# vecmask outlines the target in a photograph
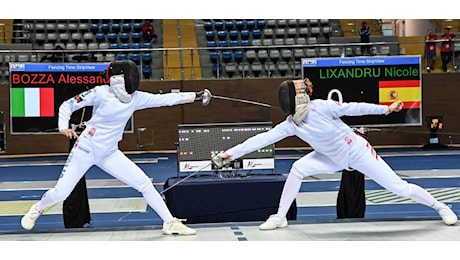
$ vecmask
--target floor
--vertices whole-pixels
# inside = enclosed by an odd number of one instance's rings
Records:
[[[161,234],[161,222],[157,215],[148,207],[138,193],[124,184],[95,169],[88,173],[87,182],[90,206],[94,225],[90,228],[64,229],[62,223],[62,205],[57,205],[42,216],[33,231],[25,231],[20,228],[19,219],[44,191],[52,187],[65,158],[0,159],[0,245],[11,243],[13,248],[40,241],[53,243],[33,243],[31,247],[54,246],[56,242],[63,248],[70,247],[72,251],[79,243],[88,250],[95,250],[93,254],[112,255],[116,258],[125,255],[112,250],[116,242],[136,242],[135,246],[161,247],[168,251],[174,251],[178,245],[186,250],[179,250],[173,254],[187,257],[190,252],[198,253],[205,259],[211,259],[214,254],[205,254],[201,249],[215,246],[215,250],[231,250],[225,256],[239,257],[229,246],[239,252],[256,251],[268,258],[285,257],[283,252],[305,248],[312,254],[319,253],[325,259],[324,252],[330,256],[343,257],[344,251],[363,250],[362,243],[366,243],[366,250],[381,250],[381,243],[390,243],[392,248],[400,248],[405,252],[412,246],[419,246],[429,242],[431,250],[410,251],[409,257],[418,256],[419,260],[433,254],[433,246],[440,245],[450,251],[449,246],[457,247],[460,240],[460,225],[446,226],[432,209],[389,193],[370,180],[366,178],[366,215],[364,219],[336,219],[335,207],[341,173],[321,174],[304,179],[297,201],[298,213],[297,219],[289,222],[289,227],[271,231],[262,231],[258,229],[259,222],[207,223],[188,225],[198,230],[195,236],[169,236]],[[460,214],[460,150],[447,150],[438,151],[417,150],[413,151],[378,151],[381,155],[400,176],[410,182],[418,184],[430,191],[438,199],[451,205],[455,213]],[[164,181],[177,173],[170,170],[176,158],[170,154],[154,154],[146,158],[132,157],[148,173],[156,187],[161,193]],[[303,155],[298,152],[277,154],[277,173],[286,174],[292,161]],[[283,249],[265,252],[271,242],[282,245]],[[135,255],[145,249],[129,250],[126,254]],[[100,248],[109,247],[111,252],[100,253]],[[152,241],[161,242],[160,244],[144,244]],[[332,246],[338,250],[328,250]],[[18,251],[12,250],[14,257]],[[383,255],[391,251],[378,253]]]

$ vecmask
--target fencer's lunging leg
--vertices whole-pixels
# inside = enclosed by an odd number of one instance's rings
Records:
[[[276,215],[280,217],[285,217],[287,214],[291,205],[296,198],[299,192],[302,182],[302,178],[294,174],[289,174],[284,185],[282,194],[280,199],[278,211],[277,211]]]

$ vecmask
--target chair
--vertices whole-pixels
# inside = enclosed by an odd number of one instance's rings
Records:
[[[285,28],[276,28],[275,31],[275,37],[280,38],[284,38],[284,37],[286,33],[286,32]]]
[[[142,52],[142,63],[146,65],[150,65],[152,63],[153,59],[153,58],[152,54],[148,52],[144,52],[143,54]]]
[[[291,49],[282,49],[281,52],[281,58],[285,61],[289,61],[292,57],[293,55]]]
[[[241,39],[246,40],[248,40],[250,37],[250,33],[248,29],[244,29],[240,31],[240,33]]]
[[[321,32],[320,27],[311,27],[310,31],[311,35],[316,36],[320,34]]]
[[[277,23],[276,24],[276,20],[274,19],[271,19],[267,20],[267,24],[266,22],[267,27],[271,28],[275,28]]]
[[[390,55],[390,47],[388,46],[380,46],[379,54],[382,55]]]
[[[219,76],[221,75],[223,70],[222,65],[223,64],[213,64],[212,67],[212,71],[215,76]]]
[[[25,54],[18,54],[17,59],[18,62],[28,62],[30,60],[29,55]]]
[[[288,19],[287,22],[287,26],[293,28],[297,27],[297,20],[295,19]]]
[[[257,55],[256,51],[251,49],[252,50],[247,50],[245,54],[246,58],[246,60],[250,63],[254,62],[256,60],[257,56]]]
[[[259,29],[263,30],[264,26],[265,28],[266,23],[264,19],[257,19],[256,23],[256,27]]]
[[[260,62],[264,62],[268,60],[269,56],[268,54],[268,50],[264,49],[259,49],[257,52],[257,58]]]
[[[94,33],[95,33],[99,32],[99,24],[95,23],[91,23],[89,30]]]
[[[72,42],[68,42],[65,46],[65,49],[68,50],[75,50],[76,48],[76,44]]]
[[[299,48],[295,48],[293,51],[294,58],[295,60],[299,60],[305,57],[305,53],[303,49]]]
[[[217,63],[220,59],[219,60],[219,56],[217,51],[210,51],[210,60],[213,64]]]
[[[305,56],[309,58],[311,57],[315,57],[317,56],[316,51],[316,49],[308,48],[305,51]]]
[[[283,38],[275,38],[273,41],[273,45],[277,46],[284,45],[285,43]]]
[[[207,43],[207,47],[217,47],[217,42],[214,40],[209,41]]]
[[[270,46],[274,45],[273,39],[269,38],[271,39],[263,39],[262,41],[262,45],[265,46]]]
[[[205,31],[212,31],[213,29],[213,25],[211,21],[205,21],[203,24]]]
[[[240,31],[244,29],[245,27],[244,21],[242,20],[236,20],[235,23],[235,28]]]
[[[228,31],[232,30],[234,28],[234,24],[233,20],[226,20],[225,23],[225,29]]]
[[[319,48],[319,56],[322,57],[326,57],[330,56],[328,48],[324,47],[320,47],[322,48]]]
[[[132,32],[131,31],[134,26],[130,23],[123,23],[121,27],[121,31],[125,32],[126,33]],[[142,28],[142,24],[140,23],[135,23],[136,27],[136,32],[140,32]],[[137,27],[139,27],[139,31],[137,31]]]
[[[295,28],[288,28],[287,31],[287,36],[290,37],[296,37],[297,35],[297,29]]]
[[[134,42],[131,44],[131,48],[135,50],[138,50],[141,49],[141,43],[139,42]],[[135,51],[137,52],[139,51]]]
[[[295,39],[295,43],[298,45],[306,45],[306,43],[307,45],[306,38],[302,37],[298,37],[296,38]]]
[[[237,65],[234,63],[229,63],[225,64],[225,71],[229,78],[232,78],[237,71],[238,71],[237,69]]]
[[[235,47],[240,46],[240,44],[238,40],[230,40],[229,46],[231,47]]]
[[[229,38],[232,40],[237,40],[239,37],[239,31],[235,29],[231,30],[229,32]]]
[[[134,32],[141,32],[142,27],[142,23],[134,23],[132,26],[133,33]],[[131,24],[123,24],[123,31],[125,32],[129,32],[126,30],[130,30],[131,26]]]
[[[79,23],[81,24],[73,23],[69,23],[68,27],[69,31],[70,32],[74,32],[79,31],[83,33],[90,31],[90,25],[87,23]]]
[[[260,39],[262,35],[262,30],[257,28],[252,30],[252,35],[253,39]]]
[[[253,39],[252,41],[252,45],[255,46],[261,46],[263,45],[263,41],[260,39]]]
[[[227,38],[227,31],[221,30],[220,29],[217,33],[217,38],[218,36],[219,41],[226,40]]]
[[[244,55],[243,51],[239,50],[238,50],[234,52],[234,58],[235,62],[239,63],[243,61]]]
[[[76,33],[72,33],[71,38],[71,40],[77,44],[81,41],[82,37],[82,34],[79,32],[74,32]]]
[[[218,45],[219,47],[223,47],[224,48],[229,46],[229,45],[228,41],[224,40],[220,40],[222,41],[219,41]]]
[[[211,30],[212,31],[207,31],[205,32],[205,36],[208,41],[213,40],[215,40],[215,31]]]
[[[216,21],[214,23],[214,29],[218,31],[224,29],[224,23],[220,20]]]
[[[64,32],[66,32],[68,28],[68,27],[66,23],[58,23],[57,26],[57,31],[61,33]]]
[[[48,33],[47,37],[47,41],[50,42],[54,43],[56,42],[58,38],[58,34],[54,32],[50,33]]]
[[[250,68],[255,77],[259,77],[260,74],[264,71],[263,66],[261,62],[252,62],[254,63],[250,64]]]
[[[85,32],[83,35],[83,40],[88,43],[93,41],[94,39],[94,34],[91,32]]]
[[[316,37],[308,37],[307,40],[307,44],[317,44],[318,42]]]
[[[110,61],[115,61],[116,59],[116,57],[114,53],[106,53],[105,57],[105,61],[112,62]]]
[[[81,42],[77,44],[77,50],[87,50],[88,48],[88,44],[84,42]]]
[[[120,48],[120,44],[117,42],[112,42],[114,43],[110,43],[110,48],[113,49],[119,49]]]
[[[263,34],[265,39],[270,38],[272,38],[274,36],[274,32],[272,28],[264,28],[263,30]]]
[[[129,33],[123,32],[119,34],[119,36],[121,43],[128,43],[130,39]]]
[[[70,34],[66,32],[62,33],[60,33],[59,36],[59,41],[65,44],[70,40]]]
[[[102,32],[97,32],[95,36],[97,42],[101,43],[106,41],[106,35]],[[109,38],[109,41],[112,42],[114,41],[114,40]],[[108,33],[111,34],[113,37],[114,33],[113,33]],[[116,37],[116,33],[115,36],[115,41],[117,38]]]
[[[111,27],[111,31],[117,33],[121,31],[121,25],[118,23],[112,23]]]
[[[276,62],[281,58],[281,55],[279,50],[277,49],[270,49],[269,53],[269,57],[271,61]]]
[[[278,19],[276,25],[278,28],[282,28],[286,27],[287,23],[287,20],[285,19]]]
[[[90,42],[92,43],[88,43],[88,49],[91,50],[97,50],[99,46],[98,43],[94,42]]]
[[[288,45],[294,45],[295,43],[295,39],[293,38],[286,38],[284,41],[285,44]]]
[[[137,65],[139,65],[140,64],[141,58],[140,54],[136,53],[132,53],[129,55],[129,59],[135,63]]]
[[[345,50],[345,56],[349,57],[354,56],[353,51],[354,50],[350,47],[346,47]]]
[[[125,43],[121,43],[121,48],[124,49],[130,49],[131,47],[130,43],[126,42]]]
[[[132,32],[131,34],[131,38],[134,43],[140,43],[141,41],[141,37],[142,39],[141,33],[137,32]]]
[[[340,57],[342,54],[342,49],[338,47],[330,47],[329,50],[329,55],[332,57]]]
[[[144,42],[143,44],[143,48],[149,49],[153,48],[153,47],[152,43],[148,42]]]
[[[222,60],[226,63],[230,62],[231,60],[232,62],[233,56],[232,52],[228,50],[224,50],[223,52],[222,50]]]
[[[119,53],[117,56],[117,60],[128,60],[128,56],[127,53]]]
[[[55,32],[57,28],[57,25],[56,24],[51,22],[47,22],[46,24],[46,28],[47,32]]]
[[[241,40],[241,46],[248,47],[246,46],[251,46],[251,44],[250,40]]]
[[[103,23],[102,25],[101,23],[100,29],[102,32],[107,33],[110,31],[110,25],[107,23]]]
[[[298,35],[301,37],[307,37],[309,35],[309,31],[308,27],[302,27],[298,29]]]
[[[153,68],[149,65],[143,65],[142,68],[142,74],[144,78],[144,79],[149,80],[153,72],[152,69]]]
[[[287,73],[289,69],[289,66],[287,62],[285,61],[281,61],[277,63],[276,64],[276,69],[280,72],[281,76],[285,76]]]
[[[255,27],[255,21],[251,19],[247,19],[249,20],[246,20],[246,29],[249,29],[247,30],[252,31]]]

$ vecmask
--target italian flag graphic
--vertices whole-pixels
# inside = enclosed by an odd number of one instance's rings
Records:
[[[11,88],[11,117],[54,117],[54,88]]]

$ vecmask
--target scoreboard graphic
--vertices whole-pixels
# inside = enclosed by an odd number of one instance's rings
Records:
[[[323,58],[316,58],[302,59],[302,77],[310,79],[314,86],[312,99],[332,99],[341,102],[363,102],[387,105],[399,100],[405,103],[402,111],[384,116],[379,115],[351,117],[342,117],[343,121],[351,126],[375,127],[396,126],[422,126],[422,101],[421,56],[372,56],[367,57]]]

